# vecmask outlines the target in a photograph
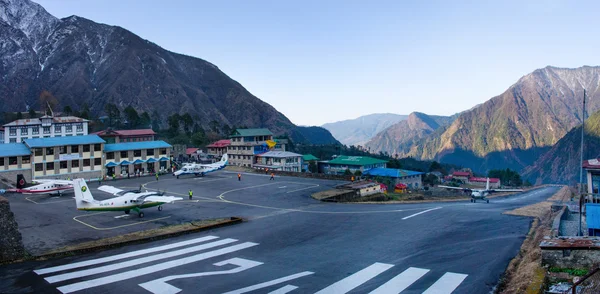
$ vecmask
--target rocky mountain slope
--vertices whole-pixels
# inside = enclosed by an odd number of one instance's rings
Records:
[[[164,125],[167,115],[189,112],[198,122],[205,125],[214,120],[232,126],[267,127],[277,134],[291,133],[296,127],[290,120],[271,106],[249,93],[244,87],[221,71],[218,67],[204,60],[171,52],[120,27],[96,23],[90,20],[75,16],[59,19],[49,14],[39,5],[28,0],[0,0],[0,111],[25,111],[27,107],[40,108],[38,99],[42,90],[48,90],[58,99],[60,109],[67,105],[77,111],[85,102],[94,115],[103,115],[105,103],[113,103],[122,109],[130,105],[140,112],[153,113],[153,119],[159,119]]]
[[[581,107],[583,96],[583,88],[587,88],[588,100],[588,111],[593,112],[600,109],[600,67],[585,66],[573,69],[550,67],[539,69],[521,78],[501,95],[494,97],[476,108],[461,113],[455,121],[443,131],[404,150],[406,154],[421,159],[433,159],[472,168],[479,172],[494,168],[510,168],[519,170],[531,164],[547,151],[574,127],[581,123]]]
[[[524,178],[535,184],[550,183],[572,184],[577,183],[579,179],[579,175],[581,139],[581,124],[571,130],[562,138],[549,150],[535,161],[532,165],[525,168],[522,173]],[[584,147],[584,160],[596,158],[600,158],[600,112],[596,112],[586,120],[585,124]]]
[[[364,145],[373,153],[377,153],[382,152],[392,154],[398,154],[399,157],[405,157],[404,150],[410,150],[410,147],[432,134],[441,127],[449,125],[457,116],[434,116],[418,112],[414,112],[409,115],[407,119],[399,122],[387,128],[376,135]]]
[[[363,145],[370,140],[374,136],[388,127],[400,121],[404,120],[409,116],[387,113],[379,113],[377,114],[372,114],[359,117],[359,118],[324,124],[322,127],[330,131],[335,138],[345,145]]]

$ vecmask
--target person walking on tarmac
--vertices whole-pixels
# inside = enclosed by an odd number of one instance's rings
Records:
[[[116,179],[116,174],[113,173],[112,177],[113,181]]]
[[[156,181],[160,180],[159,179],[159,177],[158,173],[155,173]]]
[[[241,173],[238,173],[237,175],[238,177],[238,181],[241,181]]]
[[[266,167],[265,174],[268,174],[269,169],[267,168]]]
[[[351,178],[351,182],[354,182],[355,181],[355,177],[353,175]]]
[[[189,200],[192,200],[193,193],[194,192],[190,189],[188,193],[189,193]]]
[[[270,180],[274,180],[274,174],[272,171],[271,175]]]

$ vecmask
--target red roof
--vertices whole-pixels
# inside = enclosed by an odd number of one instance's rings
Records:
[[[226,147],[230,145],[230,140],[228,139],[223,139],[225,140],[220,140],[209,145],[207,145],[207,147],[220,148]]]
[[[134,130],[105,130],[94,133],[92,133],[99,136],[106,135],[112,135],[112,134],[120,136],[147,136],[156,135],[156,133],[151,129],[136,129]]]
[[[464,177],[468,177],[472,175],[468,172],[457,171],[452,174],[453,176]]]
[[[192,155],[190,154],[197,152],[195,151],[199,150],[199,148],[187,148],[186,151],[186,155]]]
[[[469,177],[469,182],[481,182],[485,183],[487,182],[487,178],[475,177],[471,177],[470,179]],[[498,178],[490,178],[489,177],[490,183],[497,183],[501,180]]]
[[[583,162],[583,168],[598,169],[600,169],[600,160],[598,159],[589,159],[584,161]]]

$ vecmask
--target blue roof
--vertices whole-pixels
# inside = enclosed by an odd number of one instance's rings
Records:
[[[133,164],[140,164],[146,162],[144,160],[138,159],[134,161]]]
[[[110,162],[108,163],[104,166],[109,167],[114,167],[119,165],[113,162]]]
[[[11,143],[7,144],[0,144],[0,157],[19,156],[26,155],[30,155],[31,153],[30,149],[24,144],[20,143]]]
[[[149,158],[147,161],[147,163],[153,163],[158,162],[158,160],[154,158]]]
[[[172,146],[167,143],[163,141],[142,141],[140,142],[117,143],[113,144],[106,144],[104,150],[106,152],[124,151],[142,149],[166,148],[170,148]]]
[[[600,204],[596,203],[587,203],[586,206],[586,220],[588,229],[600,229]]]
[[[425,173],[421,172],[399,169],[387,168],[373,168],[364,172],[363,175],[379,176],[386,177],[398,178],[402,177],[418,175],[424,174]]]
[[[25,139],[24,143],[31,148],[47,147],[64,146],[70,145],[91,144],[106,143],[103,139],[96,135],[87,135],[83,136],[79,136],[57,137],[45,138]]]

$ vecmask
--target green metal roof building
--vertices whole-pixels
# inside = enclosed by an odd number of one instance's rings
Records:
[[[327,174],[343,174],[347,169],[354,173],[357,171],[363,172],[370,169],[375,168],[386,168],[387,164],[387,161],[365,156],[339,156],[331,160],[319,162],[319,172]]]

